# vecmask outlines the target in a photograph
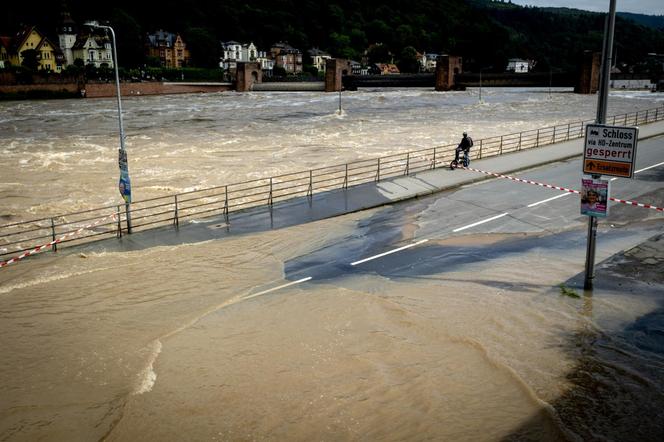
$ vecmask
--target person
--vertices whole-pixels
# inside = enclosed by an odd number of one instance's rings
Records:
[[[467,135],[467,132],[463,132],[463,137],[461,141],[455,151],[455,162],[459,162],[459,154],[463,149],[466,160],[465,166],[470,165],[470,157],[469,153],[470,149],[473,145],[472,138]]]
[[[588,210],[595,211],[593,210],[598,210],[598,206],[601,202],[600,196],[598,192],[591,189],[587,191],[585,198],[582,199],[582,205],[583,209]]]

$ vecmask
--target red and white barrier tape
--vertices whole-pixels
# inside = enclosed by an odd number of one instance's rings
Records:
[[[45,249],[63,241],[68,238],[76,235],[80,233],[85,230],[90,229],[95,227],[104,221],[110,218],[117,219],[117,215],[115,213],[100,219],[89,225],[82,227],[75,231],[66,234],[46,244],[38,246],[31,250],[27,251],[20,255],[10,259],[6,261],[0,261],[0,268],[1,268],[30,256],[39,252]]]
[[[507,175],[499,174],[468,167],[458,166],[460,168],[497,177],[539,186],[572,193],[581,194],[578,190],[561,187],[524,179],[514,177]],[[639,207],[656,210],[657,211],[664,212],[664,208],[655,206],[617,198],[609,197],[609,200],[616,202]]]

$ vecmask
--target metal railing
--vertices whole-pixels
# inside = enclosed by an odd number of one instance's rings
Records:
[[[131,203],[132,233],[160,226],[172,225],[176,227],[184,220],[222,215],[228,224],[232,214],[249,209],[263,206],[271,208],[276,204],[300,197],[313,198],[314,193],[345,189],[349,187],[433,169],[441,165],[447,166],[453,157],[456,143],[435,147],[291,173],[138,201]],[[0,258],[6,259],[13,255],[31,250],[36,246],[62,238],[61,244],[78,244],[114,235],[120,237],[127,232],[124,205],[101,207],[62,215],[15,223],[0,225]],[[587,120],[476,140],[471,153],[471,159],[479,159],[584,137],[585,126],[595,120]],[[656,108],[607,117],[607,123],[615,125],[639,125],[664,120],[664,106]],[[57,250],[58,243],[52,249]]]

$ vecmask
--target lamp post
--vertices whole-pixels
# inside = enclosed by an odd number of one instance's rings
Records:
[[[125,148],[125,136],[123,124],[121,94],[118,65],[117,49],[115,33],[112,27],[104,25],[100,25],[96,23],[86,23],[86,25],[96,28],[103,29],[110,31],[112,39],[114,72],[115,71],[116,90],[118,113],[118,120],[120,136],[119,161],[120,174],[119,185],[119,191],[125,202],[127,228],[127,232],[131,234],[131,214],[130,210],[131,198],[131,186],[128,171],[128,165],[127,156]]]
[[[490,66],[486,66],[480,67],[479,74],[479,98],[480,104],[482,101],[482,74],[484,70],[491,69],[493,68],[493,65],[488,65]]]
[[[482,101],[482,77],[483,71],[487,69],[490,69],[494,66],[483,66],[485,67],[480,67],[479,76],[479,98],[480,104]]]

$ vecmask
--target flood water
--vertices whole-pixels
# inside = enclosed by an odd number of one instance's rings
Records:
[[[577,440],[592,431],[582,423],[576,428],[559,415],[581,413],[581,405],[595,397],[590,394],[557,405],[575,389],[570,374],[586,373],[601,387],[612,380],[596,357],[584,353],[584,340],[605,339],[604,350],[623,348],[609,337],[637,318],[661,308],[661,285],[649,292],[637,286],[637,295],[623,287],[603,287],[592,299],[561,298],[557,285],[575,276],[583,253],[583,231],[543,232],[544,243],[558,247],[530,247],[524,254],[500,253],[486,261],[407,276],[376,271],[355,273],[284,289],[265,296],[242,298],[300,277],[292,272],[300,258],[356,237],[358,227],[382,216],[384,208],[293,227],[199,243],[117,252],[96,244],[83,252],[48,254],[0,270],[0,440],[499,440],[506,438],[538,440]],[[478,105],[476,91],[439,94],[422,90],[345,92],[343,115],[336,115],[337,96],[309,93],[234,93],[133,98],[125,101],[129,157],[135,199],[456,141],[465,128],[475,139],[594,117],[595,98],[545,90],[493,89],[481,92],[486,102]],[[1,214],[6,222],[117,202],[116,113],[111,100],[0,103]],[[642,366],[615,398],[626,402],[641,393],[661,406],[661,360],[629,349]],[[484,254],[482,247],[498,247],[528,236],[516,231],[498,235],[470,235],[438,241],[452,254]],[[622,93],[611,95],[610,114],[656,107],[661,94]],[[416,216],[437,204],[429,197],[404,214],[403,240],[412,238],[426,223]],[[636,240],[627,233],[605,240],[615,254]],[[616,373],[625,365],[614,359]],[[641,440],[659,434],[650,430]]]
[[[342,93],[343,113],[338,115],[338,94],[270,92],[133,97],[123,100],[125,130],[133,199],[139,200],[190,190],[233,183],[416,149],[456,143],[465,129],[476,139],[595,118],[596,97],[573,94],[565,89],[521,89],[483,88],[481,104],[476,89],[460,92],[439,93],[425,89],[397,90],[364,90]],[[0,102],[0,222],[4,223],[50,216],[119,203],[117,151],[119,147],[117,109],[115,99]],[[664,102],[664,96],[647,92],[615,92],[609,101],[609,115],[653,108]]]

